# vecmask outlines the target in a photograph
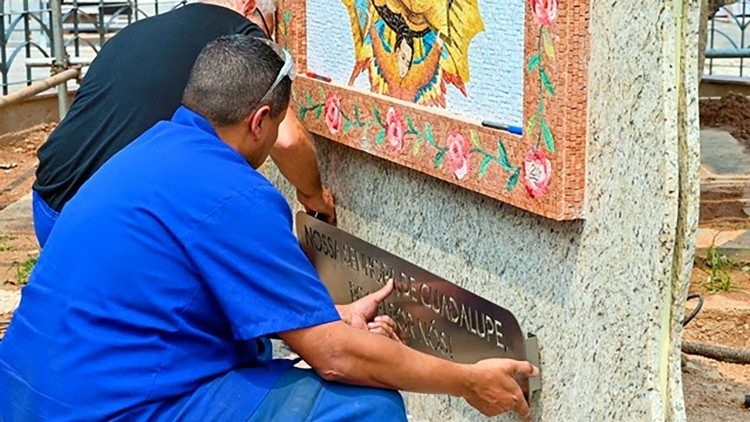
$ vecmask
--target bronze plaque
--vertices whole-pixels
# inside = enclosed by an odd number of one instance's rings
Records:
[[[511,312],[479,296],[335,227],[300,212],[296,221],[298,237],[302,248],[317,270],[336,304],[347,304],[379,289],[390,279],[394,279],[394,292],[381,305],[380,314],[387,314],[396,321],[399,330],[409,346],[422,352],[461,363],[474,363],[485,358],[508,358],[530,361],[538,366],[538,355],[535,338],[525,339],[517,320]],[[531,391],[540,388],[532,379]]]

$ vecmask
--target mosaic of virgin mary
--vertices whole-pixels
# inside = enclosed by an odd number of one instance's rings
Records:
[[[352,86],[361,73],[367,71],[372,91],[420,104],[446,107],[445,93],[448,85],[452,85],[466,96],[466,85],[470,76],[468,56],[469,45],[474,37],[484,30],[484,24],[479,13],[478,0],[342,0],[348,11],[352,28],[355,56],[355,65],[348,83]]]

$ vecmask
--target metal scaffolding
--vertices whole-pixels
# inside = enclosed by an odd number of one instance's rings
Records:
[[[750,54],[750,0],[743,0],[719,8],[709,16],[708,31],[708,45],[706,51],[706,62],[705,73],[709,75],[720,75],[747,78],[748,74],[746,68]]]
[[[66,113],[68,106],[68,80],[80,78],[80,69],[90,63],[107,40],[120,29],[137,20],[169,11],[190,2],[190,0],[155,0],[149,1],[123,0],[0,0],[0,95],[7,96],[12,92],[22,90],[27,93],[32,85],[37,89],[53,81],[57,83],[44,90],[57,86],[59,108],[61,117]],[[70,69],[78,69],[75,78],[55,78],[55,76]],[[17,102],[24,95],[15,95],[10,98]],[[8,97],[3,97],[0,104],[8,104]],[[74,73],[67,72],[68,77]]]

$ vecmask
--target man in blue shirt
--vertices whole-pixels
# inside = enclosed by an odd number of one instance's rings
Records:
[[[486,415],[514,409],[526,417],[529,411],[514,375],[533,376],[536,368],[525,362],[490,360],[464,366],[422,354],[388,338],[346,324],[355,307],[336,308],[293,235],[291,212],[281,194],[255,169],[267,159],[289,101],[293,63],[287,52],[275,53],[276,46],[256,38],[234,35],[211,42],[196,60],[180,107],[171,119],[157,124],[107,162],[67,204],[47,242],[0,349],[0,420],[369,420],[406,420],[403,403],[396,389],[459,395]],[[292,369],[293,360],[261,361],[258,338],[276,334],[309,363],[313,370]]]

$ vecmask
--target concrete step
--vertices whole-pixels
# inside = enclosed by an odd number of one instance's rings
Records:
[[[741,225],[746,224],[750,228],[750,151],[745,144],[739,141],[726,131],[712,128],[701,129],[701,183],[700,222],[704,225],[710,225],[716,223]]]
[[[750,176],[710,176],[701,178],[700,222],[707,225],[713,222],[722,222],[747,223],[750,228]]]
[[[696,252],[698,256],[706,256],[708,249],[712,246],[716,248],[720,254],[725,255],[736,262],[745,263],[750,263],[750,232],[746,230],[719,230],[708,228],[699,228],[697,233]]]
[[[0,233],[9,234],[34,234],[34,230],[32,216],[32,203],[31,192],[17,201],[0,210]]]
[[[743,176],[750,175],[750,152],[747,147],[743,143],[736,139],[728,132],[724,130],[713,128],[705,128],[700,131],[700,142],[701,162],[707,169],[710,173],[716,176]]]

